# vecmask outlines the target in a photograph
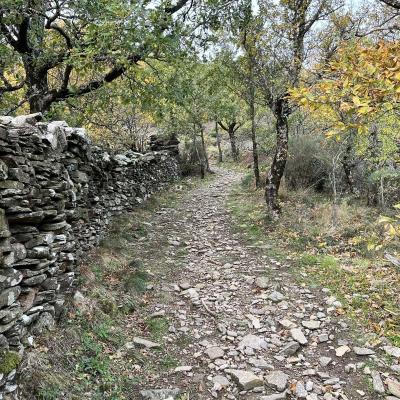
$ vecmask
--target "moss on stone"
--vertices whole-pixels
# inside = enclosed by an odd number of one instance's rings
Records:
[[[21,361],[21,358],[19,354],[15,352],[9,351],[0,354],[0,373],[4,374],[8,374],[9,373],[13,370],[17,368]]]

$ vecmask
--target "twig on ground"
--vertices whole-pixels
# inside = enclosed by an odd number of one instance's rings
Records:
[[[208,313],[214,317],[216,317],[216,313],[214,311],[210,310],[208,306],[206,304],[204,300],[205,299],[201,299],[201,302],[204,307]]]

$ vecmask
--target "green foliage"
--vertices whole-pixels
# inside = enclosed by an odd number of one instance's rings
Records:
[[[204,152],[202,147],[199,142],[194,143],[189,137],[183,137],[181,142],[180,157],[180,165],[181,171],[183,176],[188,176],[198,174],[200,174],[200,167],[198,164],[199,155],[202,160],[204,157]]]
[[[304,254],[299,261],[301,266],[313,266],[318,265],[319,261],[319,257],[317,255],[309,254]]]
[[[167,319],[165,318],[151,318],[146,321],[146,324],[152,337],[156,339],[159,339],[168,332],[169,324]]]
[[[235,122],[242,125],[248,116],[246,105],[243,99],[244,83],[239,71],[240,65],[238,61],[234,59],[233,53],[226,50],[219,54],[208,67],[206,71],[207,77],[205,88],[209,101],[209,109],[210,119],[214,119],[218,121],[222,121],[225,125]]]
[[[48,384],[50,385],[46,385],[43,387],[39,387],[37,390],[37,394],[38,400],[57,400],[60,398],[61,392],[60,387],[56,384]]]
[[[94,376],[98,375],[103,378],[108,378],[110,374],[108,357],[100,354],[97,354],[93,356],[83,356],[78,366],[78,370],[84,372],[88,373]]]
[[[124,278],[124,283],[123,281],[125,291],[129,292],[133,291],[137,293],[141,293],[145,292],[150,276],[149,275],[146,271],[140,270],[135,270],[135,271],[127,273]]]
[[[374,154],[370,155],[372,161],[376,162],[389,160],[393,158],[398,161],[397,143],[399,139],[399,121],[396,109],[400,93],[400,66],[397,58],[399,42],[381,41],[375,45],[363,40],[358,41],[348,41],[339,48],[330,62],[324,66],[324,77],[310,86],[304,86],[291,90],[291,99],[315,115],[315,119],[325,121],[331,128],[327,133],[327,137],[335,137],[338,141],[347,136],[356,134],[358,152],[365,155],[371,145],[371,137],[378,137],[372,145]]]
[[[5,351],[0,354],[0,373],[3,374],[7,374],[9,373],[18,367],[21,361],[21,358],[18,353],[11,351]]]
[[[163,368],[168,369],[172,369],[178,366],[179,364],[177,360],[172,356],[168,354],[162,358],[160,363]]]
[[[28,101],[32,108],[48,111],[50,106],[61,101],[78,97],[105,87],[112,93],[113,87],[112,83],[123,75],[133,77],[138,86],[147,84],[141,80],[141,70],[144,61],[149,62],[154,59],[173,61],[193,51],[200,43],[203,47],[213,32],[207,28],[232,16],[236,11],[234,7],[223,0],[202,0],[192,8],[189,1],[175,2],[163,1],[151,5],[144,1],[133,2],[122,2],[118,0],[107,0],[60,2],[55,1],[31,3],[6,0],[2,2],[0,28],[1,81],[5,84],[0,88],[0,96],[4,90],[6,95],[0,105],[0,109],[13,111],[13,106],[17,109]],[[51,113],[60,112],[64,108],[56,106]],[[194,29],[200,25],[206,29]],[[22,84],[20,89],[13,87]]]
[[[289,145],[289,155],[285,171],[285,176],[286,182],[291,189],[307,188],[313,190],[321,191],[330,186],[331,160],[331,155],[329,149],[323,141],[323,138],[313,135],[297,135],[290,138]]]

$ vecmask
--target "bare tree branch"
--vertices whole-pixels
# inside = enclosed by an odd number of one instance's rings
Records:
[[[397,10],[400,10],[400,1],[398,0],[378,0],[393,8]]]

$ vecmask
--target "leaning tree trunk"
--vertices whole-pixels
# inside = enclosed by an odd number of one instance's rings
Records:
[[[266,179],[265,197],[270,216],[274,219],[278,218],[280,213],[280,207],[278,201],[278,194],[281,182],[284,172],[288,155],[288,123],[287,119],[288,111],[287,99],[280,99],[277,101],[275,114],[276,118],[276,146],[274,158]]]
[[[231,147],[231,151],[232,157],[234,161],[238,161],[239,157],[239,152],[236,143],[235,126],[233,125],[229,125],[228,133],[230,141]]]
[[[215,124],[215,128],[216,138],[218,150],[218,162],[221,163],[222,163],[223,159],[222,149],[221,148],[221,137],[219,132],[218,123],[216,120]]]

